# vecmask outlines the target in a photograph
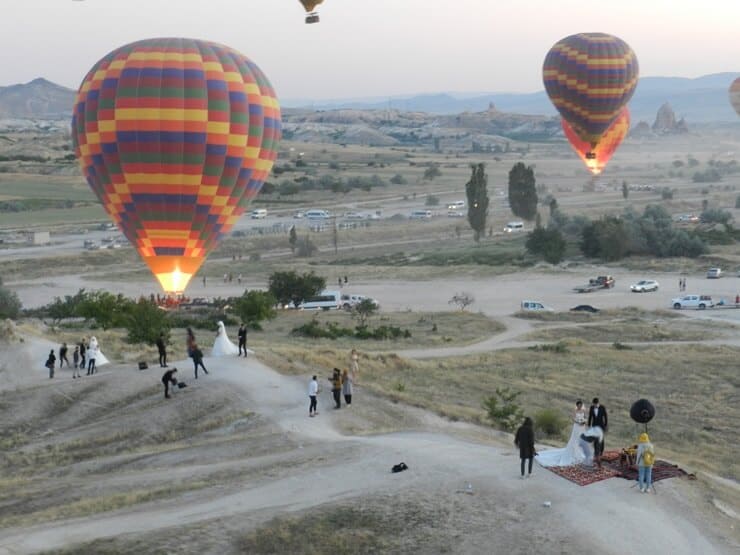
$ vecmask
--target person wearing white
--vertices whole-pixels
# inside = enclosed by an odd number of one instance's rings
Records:
[[[90,339],[88,349],[88,358],[95,358],[95,367],[101,366],[111,363],[105,356],[100,349],[98,342],[95,336],[92,336]]]
[[[229,340],[225,327],[222,321],[218,321],[218,328],[216,338],[212,350],[212,356],[216,357],[223,356],[232,356],[238,354],[238,347]]]
[[[317,407],[317,397],[319,388],[317,378],[315,374],[309,384],[308,393],[310,399],[309,412],[309,416],[312,417],[318,414]]]
[[[581,440],[581,436],[586,430],[587,412],[583,407],[582,401],[578,400],[572,417],[573,421],[573,425],[568,443],[564,448],[544,450],[539,452],[535,459],[542,467],[559,467],[576,465],[588,461],[589,444]]]

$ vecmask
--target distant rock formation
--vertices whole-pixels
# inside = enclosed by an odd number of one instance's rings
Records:
[[[42,78],[38,78],[28,83],[0,87],[0,118],[29,119],[43,119],[70,118],[75,98],[75,91],[55,84]]]
[[[684,119],[677,120],[674,111],[668,102],[665,102],[659,109],[652,127],[653,132],[660,134],[678,134],[688,132],[688,126]]]
[[[650,125],[646,121],[642,120],[630,131],[630,136],[637,137],[644,137],[653,135]]]

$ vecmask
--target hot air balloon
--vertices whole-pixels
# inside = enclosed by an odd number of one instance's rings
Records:
[[[543,80],[548,95],[561,115],[570,125],[578,137],[592,148],[596,146],[603,135],[632,96],[637,85],[639,72],[637,59],[630,46],[617,37],[602,33],[581,33],[564,38],[553,46],[546,56],[543,67]],[[589,158],[594,154],[589,150],[585,153]]]
[[[734,80],[729,89],[729,96],[730,102],[733,107],[739,116],[740,114],[740,76]]]
[[[269,82],[258,66],[237,51],[215,43],[181,38],[159,38],[130,43],[111,52],[94,65],[80,85],[73,112],[72,131],[74,147],[85,178],[107,212],[148,265],[166,293],[181,292],[222,237],[227,234],[260,189],[274,162],[281,129],[280,106]]]
[[[303,6],[307,14],[305,21],[306,24],[310,24],[319,22],[319,15],[315,11],[316,6],[320,5],[324,0],[299,0]]]
[[[564,119],[560,120],[566,137],[573,149],[582,160],[592,175],[598,175],[602,172],[614,153],[628,133],[630,128],[630,117],[629,110],[625,106],[594,148],[590,144],[581,140],[570,125]],[[594,154],[591,158],[585,154],[589,151]]]

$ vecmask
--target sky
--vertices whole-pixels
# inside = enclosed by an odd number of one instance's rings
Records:
[[[641,75],[695,77],[712,73],[740,70],[740,42],[737,31],[740,18],[740,1],[736,0],[479,0],[327,0],[318,8],[322,22],[306,26],[302,6],[295,0],[0,0],[0,86],[27,82],[39,76],[75,89],[91,66],[109,51],[129,42],[151,37],[178,36],[211,40],[237,49],[260,66],[281,98],[316,100],[377,97],[440,92],[534,92],[542,89],[541,66],[548,49],[561,38],[579,32],[605,32],[616,35],[631,45],[639,60]]]

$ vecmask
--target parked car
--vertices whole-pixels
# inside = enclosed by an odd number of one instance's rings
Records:
[[[256,209],[252,210],[251,215],[251,219],[262,219],[266,218],[267,214],[267,210],[263,208],[258,208],[260,209]]]
[[[413,219],[418,219],[427,220],[431,219],[433,214],[431,210],[413,210],[408,218]]]
[[[547,306],[540,302],[536,301],[527,300],[523,300],[521,303],[521,311],[553,311],[553,309]]]
[[[365,219],[365,217],[362,213],[356,212],[348,212],[343,215],[344,219],[349,220],[360,220]]]
[[[306,299],[298,305],[298,309],[308,310],[317,309],[325,310],[338,309],[341,307],[341,296],[339,291],[332,291],[324,290],[317,295]]]
[[[371,298],[364,295],[348,294],[342,294],[341,297],[342,308],[349,310],[364,300],[369,299],[373,304],[377,309],[380,305],[376,300]]]
[[[718,279],[720,278],[722,274],[722,270],[719,268],[710,268],[707,272],[706,277],[709,279]]]
[[[523,222],[519,221],[513,221],[507,223],[503,230],[504,232],[509,233],[522,231],[524,230],[524,226]]]
[[[581,312],[597,313],[601,310],[590,305],[578,305],[570,309],[570,311]]]
[[[455,201],[448,204],[447,206],[448,210],[460,210],[464,209],[466,205],[464,200],[458,200],[460,201]]]
[[[303,211],[298,210],[294,212],[292,217],[295,219],[300,219],[304,218],[305,215]]]
[[[630,288],[632,292],[641,293],[655,291],[659,290],[659,283],[654,280],[641,280],[636,283],[631,285]]]
[[[714,303],[711,296],[705,295],[686,295],[682,297],[672,299],[671,304],[674,309],[693,308],[702,309],[714,307]]]
[[[447,216],[450,217],[456,218],[460,218],[465,217],[465,213],[463,211],[459,210],[448,210]]]

